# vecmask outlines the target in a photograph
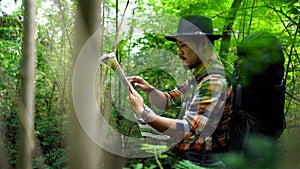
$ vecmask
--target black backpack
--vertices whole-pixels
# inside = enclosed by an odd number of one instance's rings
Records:
[[[266,136],[274,140],[278,139],[286,127],[284,112],[285,92],[284,65],[284,56],[281,44],[277,38],[271,34],[266,32],[256,32],[251,34],[242,40],[237,47],[237,52],[238,58],[235,62],[234,69],[232,76],[233,94],[233,110],[229,128],[227,141],[229,145],[229,149],[240,152],[245,150],[245,141],[252,135],[259,135]]]

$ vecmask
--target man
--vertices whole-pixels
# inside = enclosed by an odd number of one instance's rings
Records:
[[[181,18],[176,35],[164,37],[168,40],[176,42],[178,49],[178,54],[185,67],[193,72],[193,77],[185,81],[186,82],[170,92],[163,92],[156,89],[142,78],[137,76],[130,77],[128,78],[133,87],[141,90],[146,93],[149,99],[150,103],[162,109],[169,107],[184,95],[183,100],[181,103],[181,111],[178,119],[172,119],[163,117],[156,114],[148,107],[144,105],[143,98],[133,89],[129,94],[130,104],[135,113],[140,119],[159,131],[181,140],[176,147],[180,158],[185,159],[202,166],[220,168],[225,167],[223,163],[215,159],[212,154],[222,152],[226,150],[225,137],[231,111],[231,98],[230,96],[231,90],[224,76],[224,67],[214,52],[213,42],[223,36],[213,34],[212,22],[208,17],[194,15]]]

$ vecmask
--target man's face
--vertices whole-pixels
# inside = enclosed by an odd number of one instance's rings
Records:
[[[176,42],[178,47],[178,54],[183,63],[187,68],[192,69],[197,67],[202,63],[199,56],[191,49],[196,49],[196,48],[195,44],[189,43],[186,41],[182,42],[184,41],[177,40]],[[193,45],[195,46],[192,46]]]

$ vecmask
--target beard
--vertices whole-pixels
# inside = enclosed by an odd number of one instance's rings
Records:
[[[185,70],[190,70],[195,68],[202,64],[202,62],[199,57],[198,59],[191,61],[193,60],[189,60],[188,63],[191,62],[193,63],[187,64],[186,63],[187,58],[185,56],[181,55],[180,58],[182,60],[183,66]]]
[[[191,70],[199,66],[199,64],[187,65],[183,63],[183,66],[185,70]]]

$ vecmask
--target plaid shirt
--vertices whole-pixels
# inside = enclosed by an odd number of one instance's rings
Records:
[[[180,151],[191,150],[201,151],[205,145],[205,149],[209,151],[220,152],[225,145],[225,137],[228,126],[231,110],[231,87],[228,87],[227,81],[222,75],[214,73],[207,75],[203,79],[199,79],[206,71],[203,65],[197,68],[193,73],[195,77],[188,80],[177,88],[169,92],[165,92],[165,96],[168,98],[167,107],[172,106],[183,98],[181,105],[181,111],[176,123],[176,127],[179,132],[185,133],[185,136],[177,146]],[[213,71],[217,69],[222,70],[222,64],[218,62],[215,62],[219,64],[210,65]],[[205,139],[205,144],[203,143]]]

